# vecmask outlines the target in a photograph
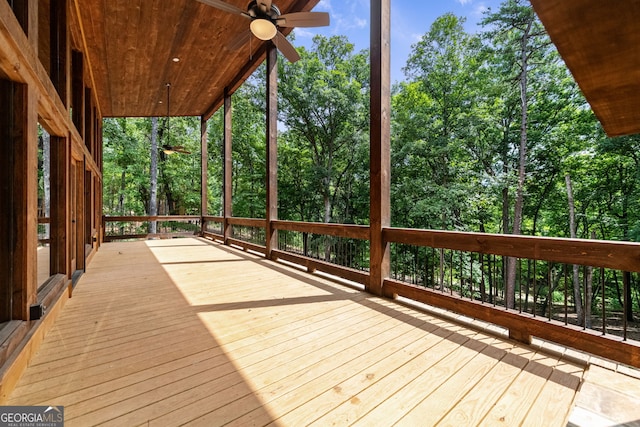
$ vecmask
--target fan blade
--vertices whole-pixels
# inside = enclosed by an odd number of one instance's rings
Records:
[[[278,31],[274,39],[276,47],[280,50],[283,55],[292,63],[299,61],[300,57],[294,46],[290,43],[282,33]]]
[[[258,3],[263,13],[268,14],[271,10],[272,0],[258,0]]]
[[[196,0],[209,6],[216,8],[223,11],[247,17],[250,17],[246,12],[240,9],[221,0]]]
[[[238,50],[243,46],[244,46],[249,39],[251,35],[251,31],[249,30],[244,30],[236,37],[226,46],[229,51],[233,52]]]
[[[330,18],[328,13],[324,12],[297,12],[282,15],[277,18],[277,25],[284,27],[317,27],[330,25]]]

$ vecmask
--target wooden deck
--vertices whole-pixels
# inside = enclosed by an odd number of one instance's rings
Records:
[[[118,426],[227,425],[396,425],[418,426],[443,425],[566,426],[588,365],[541,351],[352,289],[315,276],[204,240],[192,238],[103,244],[7,403],[14,405],[64,405],[67,426],[111,425]]]

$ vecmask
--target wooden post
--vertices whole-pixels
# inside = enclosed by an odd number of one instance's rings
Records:
[[[371,65],[370,132],[370,280],[367,290],[377,295],[384,295],[383,282],[388,276],[390,269],[390,256],[389,245],[383,240],[382,233],[383,229],[390,226],[390,0],[371,0],[371,39],[370,43]]]
[[[102,125],[102,120],[96,108],[95,107],[93,116],[95,121],[95,125],[93,139],[93,143],[96,148],[94,155],[94,158],[101,173],[103,172],[103,166]],[[101,245],[104,233],[102,232],[104,228],[103,219],[103,184],[102,173],[98,178],[97,184],[99,191],[97,191],[98,197],[96,211],[96,228],[98,231],[98,247]]]
[[[84,140],[87,145],[85,127],[85,120],[86,106],[84,79],[84,58],[82,52],[74,51],[72,53],[72,120],[78,132]]]
[[[272,250],[277,248],[277,234],[272,225],[272,221],[278,219],[277,162],[277,65],[277,49],[273,43],[269,43],[267,54],[266,99],[266,134],[267,138],[266,151],[266,247],[266,258],[272,259]]]
[[[0,149],[4,154],[0,159],[0,200],[4,201],[0,207],[1,218],[0,225],[0,322],[8,321],[13,319],[12,304],[13,285],[12,280],[12,237],[13,230],[12,226],[13,221],[12,190],[14,177],[13,172],[13,131],[14,127],[13,120],[13,95],[14,83],[7,80],[0,80]]]
[[[71,233],[70,224],[70,198],[69,194],[70,182],[71,147],[70,138],[51,136],[51,192],[50,263],[51,275],[61,273],[71,279],[69,237]]]
[[[231,236],[231,226],[228,222],[228,218],[232,217],[232,99],[227,87],[225,88],[224,95],[224,120],[223,175],[223,227],[224,243],[228,245],[228,240]]]
[[[12,116],[13,104],[12,93],[14,84],[10,81],[0,79],[0,150],[5,154],[0,157],[0,198],[3,202],[0,206],[0,250],[0,323],[12,320],[12,283],[11,279],[12,263],[12,249],[10,236],[12,235],[13,209],[11,200],[13,180],[13,147],[13,120]]]
[[[37,301],[37,226],[38,168],[37,127],[38,120],[37,109],[37,92],[26,85],[0,79],[0,150],[3,154],[0,158],[0,180],[0,199],[2,203],[1,215],[4,219],[0,228],[0,293],[4,302],[0,304],[0,320],[29,320],[29,307]]]
[[[93,105],[93,96],[92,99],[92,116],[91,114],[92,122],[92,137],[93,157],[98,167],[99,171],[103,171],[103,158],[102,135],[103,128],[102,125],[102,117],[99,116],[99,112],[97,108]]]
[[[201,116],[201,124],[200,128],[201,132],[201,232],[206,231],[206,224],[203,217],[208,215],[208,149],[207,126],[207,121],[204,116]]]

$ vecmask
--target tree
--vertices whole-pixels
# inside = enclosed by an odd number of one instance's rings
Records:
[[[200,209],[199,172],[197,154],[200,140],[199,119],[191,117],[171,118],[171,132],[167,133],[166,126],[153,130],[154,120],[150,118],[121,118],[104,120],[104,170],[103,177],[105,208],[105,214],[128,215],[137,215],[150,214],[153,189],[151,184],[153,172],[152,162],[154,155],[158,161],[157,170],[158,185],[156,187],[159,213],[198,213]],[[153,135],[157,135],[155,144],[182,145],[193,154],[183,154],[167,155],[157,149],[153,149]]]
[[[512,64],[513,79],[518,84],[520,99],[520,106],[518,160],[518,174],[513,219],[511,234],[521,234],[522,228],[525,183],[527,175],[529,110],[530,106],[529,93],[529,76],[535,64],[545,62],[535,60],[543,57],[550,42],[542,26],[537,20],[532,8],[529,3],[524,0],[507,0],[497,13],[488,15],[483,21],[483,25],[487,26],[491,25],[495,28],[488,33],[493,36],[496,51],[505,58],[506,63]],[[505,303],[508,308],[513,308],[515,304],[516,258],[507,258]]]
[[[577,316],[580,322],[589,327],[591,322],[587,317],[582,303],[582,299],[580,290],[579,273],[579,265],[573,265],[573,280],[574,300]],[[570,238],[576,238],[575,206],[571,178],[568,173],[565,177],[566,182],[569,211],[569,222]],[[585,306],[590,306],[590,301],[585,298]]]
[[[314,203],[314,196],[309,200],[309,194],[318,196],[321,201],[321,221],[328,223],[336,220],[340,222],[353,222],[353,215],[347,215],[349,203],[343,203],[344,209],[341,213],[335,210],[340,200],[347,201],[356,161],[362,161],[360,147],[366,144],[368,135],[367,107],[368,103],[368,72],[366,52],[355,53],[353,45],[344,37],[330,37],[315,36],[311,50],[300,49],[301,60],[295,63],[280,63],[280,77],[279,92],[280,120],[283,124],[285,136],[281,141],[288,147],[280,149],[286,156],[293,152],[301,163],[308,166],[305,171],[306,193],[291,194],[298,206],[288,210],[309,216],[308,202]],[[299,172],[288,168],[282,172],[292,177]]]
[[[461,172],[461,167],[469,165],[469,159],[464,150],[466,137],[471,134],[472,118],[477,102],[476,83],[480,65],[475,59],[480,52],[480,39],[465,32],[463,26],[464,20],[451,14],[445,14],[437,19],[419,42],[415,45],[404,70],[410,82],[400,85],[394,98],[394,149],[398,153],[394,161],[394,169],[402,178],[404,186],[394,190],[395,195],[409,194],[415,198],[413,203],[400,203],[413,211],[407,218],[410,226],[438,228],[460,228],[464,222],[462,218],[464,210],[462,199],[470,183]],[[405,172],[409,172],[409,180],[405,180]]]
[[[232,180],[233,215],[240,217],[265,218],[266,190],[264,185],[266,173],[266,146],[265,85],[263,80],[260,76],[266,75],[266,67],[262,66],[254,73],[254,77],[244,83],[232,96],[233,115],[232,136],[233,145],[232,154],[233,165]]]
[[[140,135],[139,129],[134,120],[121,118],[113,118],[103,120],[104,161],[103,184],[105,205],[103,209],[105,214],[110,215],[143,214],[146,210],[147,201],[144,195],[148,190],[148,173],[145,173],[145,163],[139,160],[148,157],[148,150],[144,145],[144,136]],[[142,187],[146,188],[145,192],[140,192]]]

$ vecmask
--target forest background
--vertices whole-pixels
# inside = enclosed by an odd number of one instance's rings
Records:
[[[476,33],[465,31],[464,19],[448,13],[439,17],[413,47],[404,67],[405,80],[394,84],[392,98],[392,225],[399,227],[638,241],[640,237],[638,194],[640,136],[607,138],[527,1],[507,0],[494,12],[487,10]],[[295,64],[279,61],[279,114],[278,163],[279,219],[367,225],[369,214],[369,70],[367,50],[356,51],[346,36],[316,36],[310,48],[299,48],[302,59]],[[200,120],[194,117],[153,118],[117,118],[104,120],[104,214],[112,215],[175,214],[200,214]],[[233,96],[233,216],[265,218],[265,70],[262,66]],[[222,214],[222,111],[218,111],[208,122],[209,215]],[[157,207],[152,210],[152,158],[157,156]],[[157,148],[166,145],[182,145],[193,154],[167,155]]]

